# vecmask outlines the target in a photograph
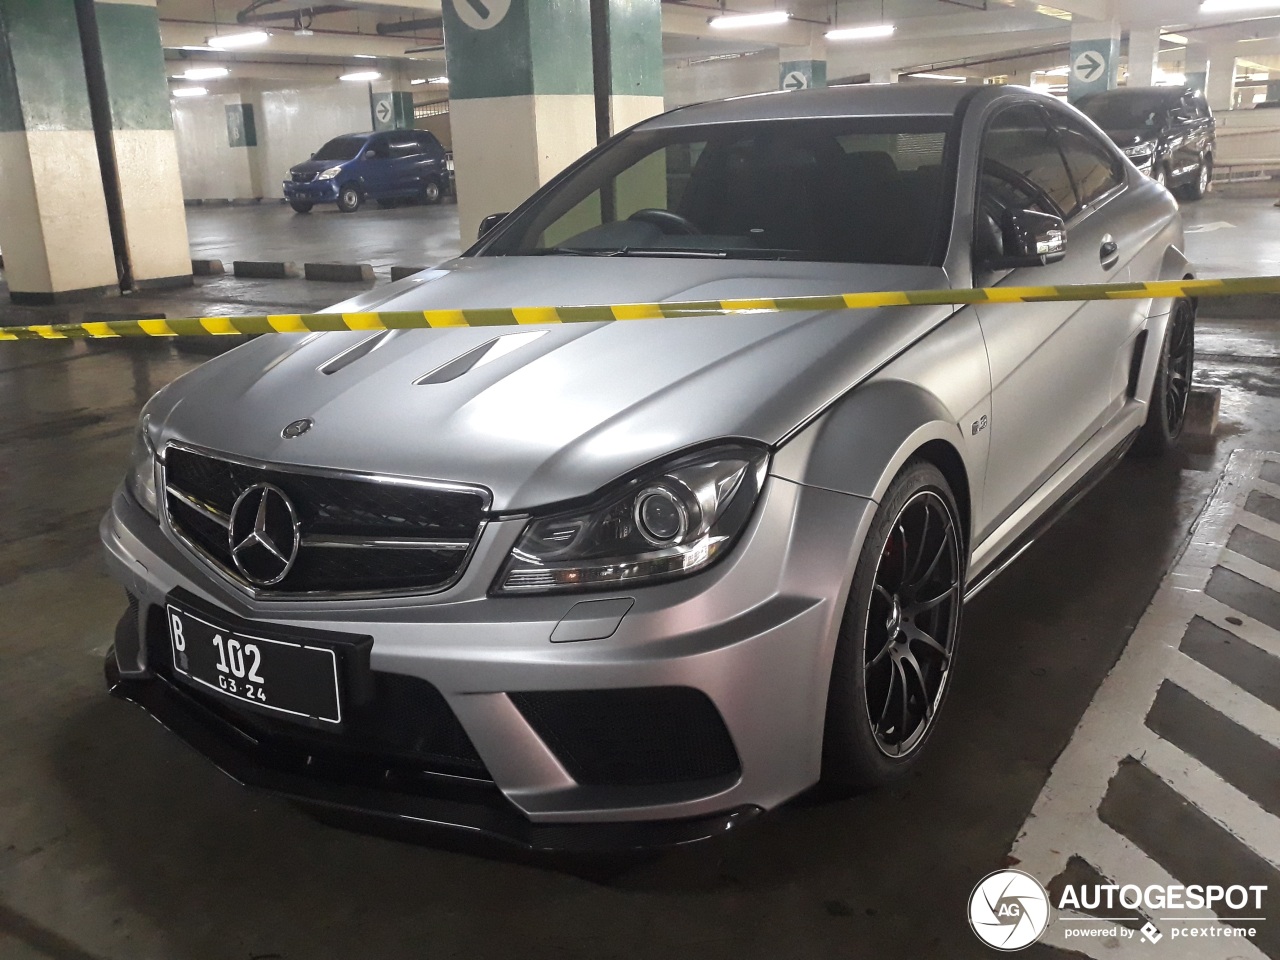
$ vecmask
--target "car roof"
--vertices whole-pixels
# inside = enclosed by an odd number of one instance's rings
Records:
[[[1160,99],[1178,100],[1189,94],[1200,92],[1188,86],[1161,85],[1154,86],[1119,87],[1109,90],[1088,94],[1083,100],[1094,102],[1101,99],[1123,99],[1131,97],[1156,97]]]
[[[922,81],[909,83],[844,85],[799,91],[777,91],[697,104],[679,108],[639,124],[640,129],[659,129],[692,125],[742,121],[869,116],[951,116],[969,96],[980,90],[992,91],[993,87],[979,87],[967,84]],[[1030,93],[1023,87],[1005,87],[1009,92]]]

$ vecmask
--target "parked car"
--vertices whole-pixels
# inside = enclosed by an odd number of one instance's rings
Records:
[[[417,199],[427,203],[438,203],[452,179],[443,148],[432,132],[416,130],[394,130],[380,133],[349,134],[332,139],[308,160],[292,167],[283,187],[285,198],[297,213],[309,213],[316,203],[335,202],[341,212],[355,212],[364,200],[375,200],[382,206],[390,206],[399,199]]]
[[[1139,169],[1158,182],[1178,191],[1187,199],[1199,200],[1210,189],[1216,145],[1216,122],[1203,94],[1192,88],[1162,87],[1125,87],[1086,96],[1080,100],[1078,107],[1107,133]]]
[[[843,309],[842,292],[1175,279],[1189,277],[1178,205],[1076,110],[1024,88],[918,84],[834,88],[698,104],[649,119],[593,151],[495,225],[462,257],[334,307],[340,311],[478,310],[475,327],[260,337],[182,376],[145,405],[129,473],[101,527],[109,565],[130,596],[105,665],[112,691],[141,705],[237,779],[325,808],[459,827],[540,849],[678,842],[724,833],[821,782],[844,792],[890,783],[914,770],[941,716],[957,657],[962,606],[1131,446],[1155,454],[1173,447],[1183,424],[1192,369],[1195,305],[1180,299]],[[603,322],[479,325],[520,306],[766,298],[806,294],[832,298],[814,311]]]

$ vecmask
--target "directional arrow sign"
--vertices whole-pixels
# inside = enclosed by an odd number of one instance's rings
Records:
[[[377,120],[382,123],[388,123],[392,118],[393,109],[390,101],[384,99],[378,101],[375,108],[375,115]]]
[[[511,0],[454,0],[454,7],[459,17],[467,26],[477,30],[487,30],[501,23],[507,15],[511,6]]]
[[[1096,51],[1085,50],[1075,60],[1073,64],[1074,75],[1081,81],[1090,83],[1100,78],[1105,70],[1107,65],[1105,58]]]
[[[791,71],[786,74],[783,83],[783,90],[797,90],[809,88],[809,78],[801,71]]]

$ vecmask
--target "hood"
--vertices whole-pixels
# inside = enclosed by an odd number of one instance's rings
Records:
[[[318,173],[335,166],[341,166],[352,161],[349,160],[345,161],[331,160],[316,160],[312,159],[296,164],[290,168],[290,174],[295,173]]]
[[[1155,141],[1159,139],[1161,132],[1159,128],[1145,127],[1139,128],[1127,128],[1113,129],[1104,131],[1118,147],[1125,148],[1141,143]]]
[[[697,444],[735,437],[774,444],[945,318],[950,307],[896,307],[884,309],[530,326],[261,336],[191,371],[156,397],[149,408],[158,445],[173,439],[264,461],[480,484],[493,492],[495,510],[520,510],[589,494],[636,468]],[[947,287],[942,268],[642,258],[487,257],[458,259],[333,308],[342,312],[587,304],[760,297]],[[283,426],[309,416],[315,426],[300,438],[282,439]]]

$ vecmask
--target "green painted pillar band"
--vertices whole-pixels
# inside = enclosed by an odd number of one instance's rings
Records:
[[[589,4],[580,0],[492,0],[481,3],[471,0],[448,0],[442,5],[451,100],[544,95],[590,95],[592,91],[592,59]]]
[[[0,131],[48,131],[93,130],[86,82],[80,50],[80,40],[73,0],[0,0]]]
[[[616,96],[648,96],[661,97],[663,93],[662,16],[660,0],[608,0],[611,95]]]
[[[114,130],[172,130],[173,123],[156,7],[130,3],[97,2],[96,19]]]
[[[822,87],[827,86],[827,64],[826,60],[809,59],[779,61],[779,88],[785,90],[795,90]]]

